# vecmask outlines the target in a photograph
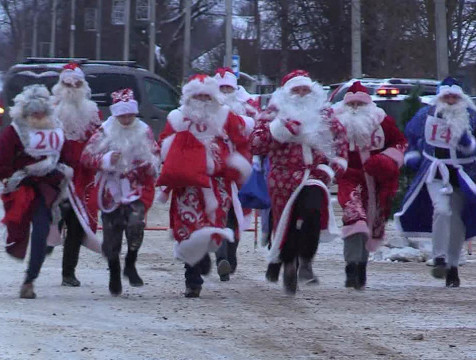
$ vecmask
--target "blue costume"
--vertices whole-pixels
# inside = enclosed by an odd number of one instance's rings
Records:
[[[404,198],[401,211],[395,215],[397,228],[405,235],[431,237],[433,245],[433,255],[435,267],[431,270],[435,278],[446,278],[446,287],[458,287],[460,283],[458,272],[459,259],[464,240],[476,236],[476,141],[475,137],[476,125],[476,108],[460,87],[450,81],[444,81],[436,97],[436,105],[426,107],[420,110],[408,124],[405,133],[409,146],[404,159],[406,165],[418,170],[417,174]]]

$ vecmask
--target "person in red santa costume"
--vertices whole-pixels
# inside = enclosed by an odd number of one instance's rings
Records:
[[[270,166],[268,183],[271,200],[273,223],[273,230],[267,275],[268,280],[277,282],[281,261],[284,266],[284,275],[283,282],[286,293],[296,294],[298,279],[306,283],[317,283],[312,268],[312,260],[317,250],[321,230],[327,230],[332,234],[337,235],[338,231],[333,214],[328,186],[335,178],[340,176],[347,168],[347,150],[348,146],[344,128],[332,115],[332,111],[327,106],[326,93],[320,85],[311,80],[308,73],[302,70],[296,70],[284,77],[281,86],[273,95],[268,108],[260,118],[251,136],[251,144],[253,155],[269,156]]]
[[[181,107],[171,112],[168,117],[166,126],[159,138],[159,143],[163,165],[158,185],[167,185],[172,191],[170,213],[170,222],[175,243],[174,256],[185,263],[186,297],[199,297],[204,279],[200,276],[210,272],[210,259],[208,253],[216,251],[223,241],[234,241],[233,231],[226,227],[228,213],[233,204],[237,218],[240,207],[235,184],[242,184],[251,172],[248,138],[244,120],[222,104],[223,99],[216,80],[206,75],[194,75],[182,89]],[[188,158],[182,139],[188,137],[187,144],[194,143],[194,153]],[[197,173],[201,175],[202,180],[197,182]],[[172,168],[175,163],[177,168]]]
[[[246,134],[250,134],[255,124],[255,118],[258,114],[257,109],[251,104],[251,98],[244,88],[238,86],[237,77],[230,68],[219,68],[214,77],[218,83],[219,87],[224,99],[224,104],[228,106],[233,113],[242,117],[246,124]],[[241,204],[237,203],[229,211],[227,222],[227,227],[231,228],[235,234],[235,242],[230,242],[224,241],[216,253],[216,259],[217,269],[221,281],[230,281],[230,275],[236,271],[237,265],[237,249],[240,238],[240,234],[245,231],[249,224],[252,216],[252,209],[241,209]],[[239,206],[238,212],[243,214],[245,221],[238,221],[235,212],[235,206]]]
[[[8,232],[6,250],[11,255],[22,260],[26,254],[30,232],[30,225],[32,225],[30,258],[25,280],[20,292],[20,298],[36,299],[33,283],[38,276],[45,257],[48,237],[52,220],[52,209],[56,206],[66,179],[73,177],[73,170],[64,164],[62,155],[68,155],[62,151],[65,138],[61,125],[52,114],[53,110],[51,106],[49,90],[41,85],[34,85],[23,88],[23,92],[14,98],[14,106],[9,110],[13,122],[0,133],[0,178],[4,184],[2,195],[5,211],[5,215],[2,221],[6,226]]]
[[[101,251],[101,245],[95,234],[97,226],[97,197],[94,182],[95,171],[87,168],[79,162],[82,152],[88,140],[101,123],[97,104],[90,100],[91,92],[83,72],[77,64],[72,63],[65,66],[60,75],[58,83],[52,88],[54,111],[54,115],[62,124],[65,137],[64,149],[69,153],[69,158],[73,161],[69,164],[74,170],[73,180],[68,184],[67,191],[68,199],[60,204],[62,216],[68,231],[64,243],[62,271],[62,285],[75,287],[80,286],[80,282],[75,275],[75,271],[78,261],[80,247],[82,243],[96,251]]]
[[[344,251],[346,279],[345,286],[360,289],[364,288],[366,284],[366,270],[369,251],[375,251],[383,239],[386,221],[390,214],[392,201],[398,188],[399,169],[402,165],[407,143],[403,134],[397,127],[394,119],[389,116],[373,102],[366,88],[356,81],[348,90],[342,101],[333,106],[337,117],[346,129],[349,142],[349,158],[348,169],[338,182],[338,200],[343,210],[343,225],[342,234],[344,241]]]
[[[145,224],[145,215],[152,204],[155,194],[155,183],[157,178],[159,165],[158,148],[151,128],[136,117],[138,113],[138,103],[134,98],[132,89],[124,89],[111,94],[114,103],[110,106],[111,115],[94,134],[88,142],[81,157],[81,162],[86,166],[98,172],[96,179],[98,188],[98,206],[102,213],[103,235],[102,252],[108,260],[110,274],[109,289],[113,297],[122,294],[120,255],[123,235],[124,231],[127,239],[128,250],[125,260],[124,274],[129,280],[130,285],[136,287],[143,285],[143,281],[140,277],[135,266],[139,250],[143,241]]]

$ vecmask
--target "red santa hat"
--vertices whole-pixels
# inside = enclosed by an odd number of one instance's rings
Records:
[[[85,75],[83,71],[82,71],[77,63],[70,63],[66,65],[63,68],[62,72],[60,74],[60,81],[69,84],[73,84],[79,81],[85,81]]]
[[[113,98],[113,103],[110,107],[111,113],[113,116],[117,116],[129,114],[139,114],[138,108],[138,104],[134,97],[133,90],[129,88],[119,90],[111,94],[112,100]]]
[[[222,97],[217,80],[205,74],[197,74],[190,77],[187,83],[183,86],[182,91],[182,104],[187,101],[191,98],[196,95],[208,95],[221,103],[222,103]]]
[[[234,88],[234,89],[238,89],[237,78],[233,72],[231,68],[227,67],[223,68],[221,68],[217,69],[216,73],[214,78],[217,80],[219,86],[230,86]]]
[[[290,73],[284,76],[281,82],[281,86],[287,90],[290,90],[296,87],[302,86],[306,86],[310,88],[312,88],[313,84],[313,82],[310,77],[308,72],[303,70],[295,70]]]
[[[354,101],[362,102],[363,103],[368,104],[372,103],[372,100],[370,96],[366,87],[362,85],[360,81],[355,81],[347,91],[345,95],[343,100],[344,104]]]

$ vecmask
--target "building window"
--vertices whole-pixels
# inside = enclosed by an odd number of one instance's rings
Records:
[[[85,8],[84,21],[85,32],[86,31],[96,31],[97,29],[97,9],[95,8]]]
[[[149,20],[149,0],[136,0],[136,20]]]
[[[125,23],[125,0],[113,0],[112,4],[111,23],[114,25],[124,25]]]

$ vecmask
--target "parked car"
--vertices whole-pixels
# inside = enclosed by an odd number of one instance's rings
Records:
[[[437,80],[425,79],[399,79],[395,78],[389,79],[384,79],[365,78],[361,79],[355,79],[342,83],[329,85],[333,90],[329,97],[329,101],[334,104],[342,100],[349,87],[356,81],[360,81],[368,89],[373,101],[389,115],[395,119],[399,125],[402,120],[402,115],[405,110],[404,100],[410,93],[415,86],[420,86],[420,99],[423,106],[430,104],[432,99],[436,94],[439,82]]]
[[[92,98],[98,105],[105,120],[110,114],[109,107],[112,102],[110,94],[122,88],[131,88],[139,104],[139,117],[150,125],[157,136],[165,126],[167,113],[178,106],[180,96],[176,88],[159,76],[130,62],[110,61],[101,61],[82,59],[74,59],[81,67],[92,91]],[[2,127],[9,123],[8,112],[8,107],[13,105],[13,100],[16,95],[21,92],[24,86],[35,84],[42,84],[51,89],[57,82],[62,68],[71,59],[29,58],[25,63],[13,65],[4,76],[3,101],[6,107],[5,112],[5,120]]]

